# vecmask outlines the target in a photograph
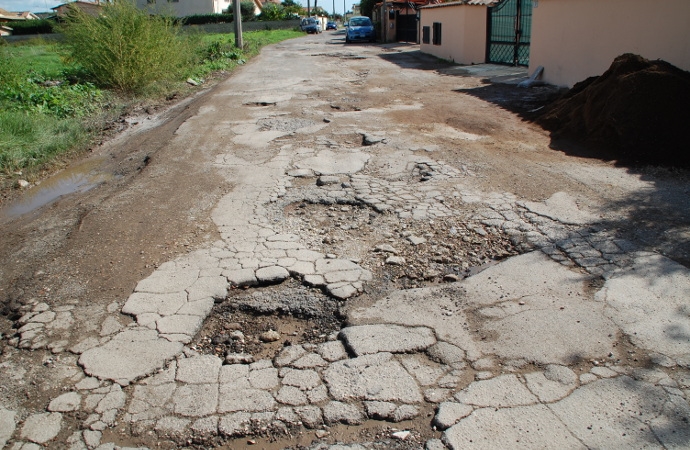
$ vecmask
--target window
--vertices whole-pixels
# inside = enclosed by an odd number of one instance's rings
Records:
[[[434,22],[433,25],[433,45],[441,45],[441,25],[443,25],[439,22]]]
[[[430,31],[431,31],[429,26],[423,26],[422,29],[422,43],[427,44],[431,43],[430,42]]]

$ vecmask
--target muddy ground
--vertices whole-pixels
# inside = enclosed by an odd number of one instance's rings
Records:
[[[163,263],[219,238],[209,214],[219,198],[234,186],[213,168],[215,154],[202,144],[193,150],[167,145],[180,126],[200,109],[218,101],[211,86],[159,114],[130,117],[128,129],[72,163],[69,168],[22,193],[16,203],[0,205],[0,329],[3,372],[0,387],[0,403],[21,411],[42,409],[55,394],[50,367],[67,353],[54,355],[48,350],[17,349],[16,321],[31,303],[45,302],[52,306],[79,305],[79,315],[64,337],[68,342],[89,331],[109,313],[116,313],[137,283]],[[556,89],[540,87],[527,91],[512,85],[487,83],[482,77],[457,76],[447,64],[408,48],[361,46],[391,64],[388,70],[369,71],[365,60],[356,58],[359,46],[342,47],[342,43],[325,34],[304,39],[319,45],[329,42],[328,51],[314,50],[312,57],[331,60],[345,73],[358,79],[335,89],[319,89],[309,94],[326,102],[332,114],[362,111],[387,105],[415,103],[421,106],[389,112],[400,124],[392,133],[409,135],[410,145],[423,136],[424,145],[417,149],[466,173],[483,192],[510,192],[524,200],[543,201],[559,190],[595,201],[589,206],[608,211],[607,224],[644,248],[657,250],[690,268],[690,209],[687,205],[689,177],[686,171],[648,166],[617,169],[651,183],[652,189],[639,190],[619,185],[621,179],[603,179],[601,170],[615,167],[615,162],[596,159],[584,149],[566,141],[551,141],[550,134],[526,119],[555,97]],[[528,244],[509,240],[508,236],[472,226],[472,205],[454,205],[464,213],[452,219],[403,224],[393,215],[378,213],[360,205],[327,205],[291,200],[287,197],[270,211],[287,232],[296,233],[317,252],[349,254],[376,275],[363,294],[347,305],[366,304],[388,291],[456,281],[499,260],[529,250]],[[321,342],[342,326],[341,302],[330,299],[323,292],[289,282],[276,288],[230,290],[228,300],[219,304],[191,346],[200,351],[222,355],[229,349],[250,352],[258,358],[274,355],[284,344]],[[399,442],[389,440],[393,428],[417,430],[429,438],[429,416],[415,424],[377,424],[361,427],[334,426],[331,437],[358,435],[363,440],[380,442],[381,448],[415,448],[414,440]],[[82,190],[21,214],[17,206],[28,208],[43,192],[64,189],[64,183],[83,183]],[[383,242],[400,249],[405,265],[384,264],[385,254],[368,251]],[[256,443],[267,448],[311,443],[313,432],[303,439],[295,436],[270,444],[270,437],[256,437]],[[361,146],[362,134],[321,136],[322,141],[353,147]],[[406,244],[407,235],[423,236],[432,243],[423,252]],[[291,338],[267,343],[260,337],[268,330],[278,330]],[[424,167],[402,182],[424,183]],[[433,86],[423,82],[429,72],[436,76]],[[298,103],[291,114],[308,116]],[[131,442],[154,447],[143,436]],[[308,189],[312,180],[293,189]],[[242,108],[271,107],[259,103]],[[176,447],[174,443],[162,443],[164,449]],[[242,339],[230,336],[241,329]],[[579,171],[577,178],[569,173],[569,168]]]

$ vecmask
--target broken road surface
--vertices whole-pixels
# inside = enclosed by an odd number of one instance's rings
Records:
[[[688,180],[681,174],[633,171],[552,151],[546,133],[479,95],[485,87],[480,77],[456,76],[451,67],[420,54],[415,46],[343,46],[336,34],[305,37],[273,46],[227,80],[157,122],[150,120],[101,148],[95,158],[124,151],[122,176],[28,215],[5,218],[1,277],[9,312],[3,323],[0,411],[0,444],[12,449],[59,448],[72,449],[238,447],[254,443],[265,448],[430,448],[687,448],[690,444],[690,299]],[[141,156],[145,147],[147,164],[128,170],[127,161]]]

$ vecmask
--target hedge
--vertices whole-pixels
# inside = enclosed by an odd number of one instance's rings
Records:
[[[17,35],[49,34],[54,32],[54,28],[56,24],[53,20],[43,19],[39,20],[13,21],[5,23],[5,25],[13,29],[12,34]]]

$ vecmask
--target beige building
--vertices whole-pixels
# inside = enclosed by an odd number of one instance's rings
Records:
[[[533,74],[539,66],[544,68],[542,80],[551,84],[569,87],[589,77],[600,75],[606,71],[616,57],[625,53],[634,53],[651,60],[662,59],[684,70],[690,70],[690,0],[520,0],[464,0],[421,7],[421,51],[458,64],[471,64],[489,62],[526,65]]]
[[[533,0],[532,35],[529,66],[531,74],[539,65],[544,67],[543,81],[557,85],[570,86],[591,76],[601,75],[611,64],[614,58],[624,53],[634,53],[649,59],[663,59],[684,70],[690,70],[690,0]]]
[[[474,64],[486,62],[487,36],[487,7],[498,2],[494,0],[465,0],[425,6],[421,7],[421,36],[420,50],[439,58],[460,64]]]

